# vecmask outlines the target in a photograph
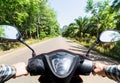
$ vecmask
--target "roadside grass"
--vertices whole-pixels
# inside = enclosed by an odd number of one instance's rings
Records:
[[[4,53],[3,52],[12,50],[22,47],[26,46],[25,45],[21,43],[19,41],[17,42],[9,42],[11,43],[15,43],[9,46],[12,46],[8,49],[0,48],[0,53]],[[29,45],[30,45],[40,42],[47,40],[51,38],[55,38],[51,36],[49,37],[48,37],[41,39],[31,39],[33,38],[29,39],[25,39],[25,42]],[[2,46],[2,43],[1,44]]]

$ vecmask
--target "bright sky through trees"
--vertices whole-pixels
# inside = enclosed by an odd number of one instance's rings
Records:
[[[49,3],[54,10],[56,11],[57,15],[58,22],[60,23],[61,27],[64,27],[62,26],[67,25],[71,23],[72,22],[74,22],[74,19],[79,17],[80,16],[85,17],[83,16],[88,16],[91,14],[85,13],[85,7],[87,3],[86,4],[87,0],[49,0]],[[97,1],[101,1],[99,0],[93,0],[96,2]]]

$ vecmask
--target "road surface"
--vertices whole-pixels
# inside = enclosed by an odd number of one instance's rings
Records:
[[[78,53],[85,53],[87,50],[88,49],[71,41],[61,37],[56,37],[58,38],[54,38],[46,41],[40,42],[36,44],[30,46],[36,51],[36,54],[39,54],[48,52],[59,49],[68,49],[66,50],[72,51]],[[0,58],[0,64],[4,63],[7,64],[12,64],[17,62],[24,61],[27,65],[27,61],[30,57],[31,59],[31,51],[26,47],[20,47],[20,48],[8,51],[1,54],[0,55],[1,55]],[[84,83],[117,83],[107,78],[103,78],[99,76],[93,76],[92,74],[89,76],[82,76],[82,77],[84,81]],[[40,83],[36,80],[40,77],[38,76],[28,76],[30,75],[26,76],[25,78],[25,76],[13,79],[10,80],[5,83]],[[105,63],[108,64],[118,64],[118,63],[111,59],[103,56],[104,55],[101,55],[93,51],[92,51],[90,55],[93,57],[91,58],[97,60],[95,61],[100,61]]]

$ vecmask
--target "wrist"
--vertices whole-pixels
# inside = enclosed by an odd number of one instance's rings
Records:
[[[104,76],[104,77],[108,75],[107,74],[108,66],[106,65],[104,65],[103,70],[104,74],[103,72]]]
[[[17,71],[15,67],[13,65],[12,67],[13,77],[11,78],[15,78],[16,77],[16,73]]]

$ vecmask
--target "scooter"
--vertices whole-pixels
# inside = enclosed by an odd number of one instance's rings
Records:
[[[110,30],[103,31],[97,39],[93,44],[86,54],[86,56],[79,54],[74,53],[63,49],[56,50],[48,53],[45,53],[38,55],[37,56],[35,52],[28,44],[27,45],[23,39],[21,34],[16,27],[11,26],[7,25],[0,25],[0,38],[12,41],[19,41],[28,47],[32,52],[32,59],[31,57],[28,61],[27,70],[30,74],[32,76],[41,75],[39,79],[39,82],[42,83],[83,83],[83,81],[80,75],[91,75],[89,74],[93,71],[94,67],[92,62],[93,62],[88,56],[88,54],[93,47],[100,42],[112,42],[119,41],[120,39],[120,33],[118,31]]]

